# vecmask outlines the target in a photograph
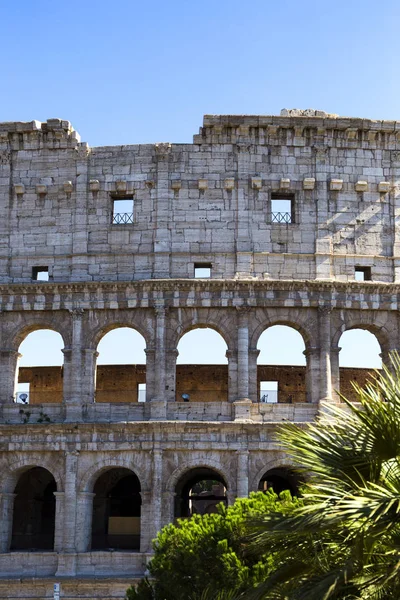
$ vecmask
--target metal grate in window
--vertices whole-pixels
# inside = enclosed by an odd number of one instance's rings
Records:
[[[124,224],[133,224],[133,213],[115,213],[113,216],[112,220],[112,224],[119,224],[117,225]]]
[[[285,223],[289,224],[292,223],[292,216],[290,212],[273,212],[272,215],[272,223]]]

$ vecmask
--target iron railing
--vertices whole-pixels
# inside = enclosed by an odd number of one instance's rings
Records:
[[[133,218],[133,213],[114,213],[112,219],[112,224],[123,225],[128,224],[132,224],[134,223]]]
[[[273,212],[272,215],[272,223],[281,223],[290,224],[293,222],[292,215],[290,212]]]

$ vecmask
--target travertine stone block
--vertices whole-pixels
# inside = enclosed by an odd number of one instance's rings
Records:
[[[99,180],[95,179],[91,179],[89,182],[89,188],[92,193],[96,193],[99,192],[100,188],[100,184]]]
[[[41,196],[42,196],[46,195],[47,191],[47,186],[43,184],[39,184],[37,185],[36,186],[36,193]]]
[[[384,181],[382,181],[378,183],[378,191],[381,193],[386,193],[390,191],[390,182]]]
[[[16,195],[23,195],[25,192],[25,186],[22,184],[15,184],[14,187],[14,191]]]
[[[234,178],[226,178],[224,182],[224,186],[225,190],[230,191],[232,191],[235,187],[235,182]]]
[[[181,189],[182,185],[182,183],[180,179],[176,179],[171,181],[171,187],[174,191],[178,191]]]
[[[69,180],[64,182],[63,187],[65,193],[69,194],[73,192],[73,185],[72,181]]]
[[[303,181],[303,189],[306,190],[313,190],[315,186],[315,178],[305,178]]]
[[[199,179],[198,182],[198,189],[202,191],[207,190],[209,185],[207,179]]]
[[[252,189],[260,190],[262,187],[262,178],[260,177],[252,177],[251,180],[251,185]]]
[[[360,180],[356,182],[355,186],[355,190],[358,192],[364,192],[368,191],[368,182],[363,180]]]
[[[115,188],[118,193],[126,193],[127,189],[127,182],[124,180],[119,180],[115,182]]]
[[[280,186],[279,186],[281,190],[287,190],[291,188],[291,180],[288,178],[281,178],[280,182]]]
[[[330,190],[333,191],[338,191],[342,190],[343,186],[343,180],[341,179],[331,179],[330,182]]]

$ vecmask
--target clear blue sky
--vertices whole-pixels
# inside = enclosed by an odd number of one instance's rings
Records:
[[[0,107],[0,120],[43,120],[54,117],[67,118],[91,146],[163,141],[190,142],[205,113],[278,114],[282,107],[316,108],[349,116],[392,119],[400,118],[399,37],[400,2],[393,0],[337,0],[333,1],[299,0],[228,0],[179,0],[143,2],[133,0],[95,1],[19,0],[2,3],[0,47],[2,57]]]
[[[0,92],[0,121],[45,119],[58,117],[69,120],[91,146],[115,144],[153,143],[159,141],[190,142],[201,124],[203,114],[278,114],[281,108],[317,108],[342,115],[382,119],[400,119],[399,36],[400,3],[393,0],[338,0],[327,2],[312,0],[253,0],[247,3],[237,0],[180,0],[141,2],[133,0],[97,1],[18,0],[2,3],[0,49],[2,59]],[[282,334],[268,344],[276,349],[280,343],[286,351],[293,343]],[[23,364],[32,363],[37,354],[37,344],[24,352]],[[353,344],[349,355],[363,356],[361,339],[359,352]],[[191,342],[188,348],[202,345]],[[207,360],[210,347],[207,343]]]

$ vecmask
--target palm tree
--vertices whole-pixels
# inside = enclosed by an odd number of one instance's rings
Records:
[[[391,368],[384,367],[381,374],[377,373],[364,390],[355,384],[360,404],[356,405],[345,400],[341,407],[325,404],[317,423],[305,426],[290,424],[284,425],[278,437],[307,482],[303,487],[304,505],[288,516],[271,514],[251,523],[249,536],[246,540],[246,551],[264,554],[267,548],[279,556],[279,568],[260,585],[245,596],[250,599],[311,600],[398,600],[400,594],[400,357],[394,353],[391,358]]]

